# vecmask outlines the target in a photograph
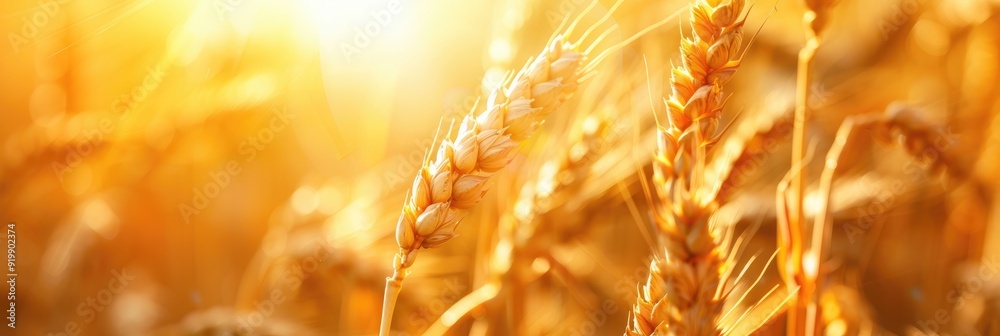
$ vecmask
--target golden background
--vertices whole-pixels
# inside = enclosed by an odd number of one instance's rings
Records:
[[[384,278],[391,274],[395,223],[407,189],[437,130],[465,115],[502,75],[538,53],[563,17],[581,12],[586,1],[334,0],[43,0],[0,3],[0,125],[0,217],[17,225],[17,334],[149,335],[221,335],[244,332],[253,312],[264,314],[252,333],[268,335],[361,335],[377,333]],[[1000,315],[998,279],[969,295],[966,307],[954,311],[947,297],[969,271],[988,264],[1000,253],[994,204],[1000,142],[995,134],[1000,60],[1000,2],[984,0],[842,0],[837,3],[814,66],[811,131],[817,153],[825,153],[841,120],[849,115],[882,113],[894,101],[918,107],[924,117],[957,137],[953,153],[970,178],[957,181],[926,172],[912,173],[906,153],[890,146],[871,146],[850,155],[834,197],[836,284],[830,295],[846,328],[827,332],[849,334],[864,330],[906,335],[943,310],[962,328]],[[647,91],[660,103],[671,61],[678,62],[679,25],[688,33],[687,13],[617,52],[523,148],[511,167],[497,176],[486,199],[462,222],[460,236],[440,248],[423,252],[401,295],[393,330],[418,334],[455,302],[498,272],[490,266],[504,220],[514,214],[522,187],[536,180],[543,162],[557,156],[590,114],[600,113],[614,121],[604,165],[579,177],[596,187],[583,189],[548,221],[581,223],[585,228],[551,240],[551,252],[565,270],[539,259],[527,264],[520,294],[505,291],[451,328],[454,334],[510,334],[514,314],[531,334],[620,334],[647,270],[649,247],[636,224],[650,219],[635,170],[650,163],[653,124]],[[747,39],[761,27],[740,71],[727,87],[726,123],[740,110],[734,128],[790,114],[794,101],[796,58],[803,41],[801,1],[755,2],[747,20]],[[755,254],[764,259],[774,251],[774,186],[789,168],[787,137],[754,168],[730,210],[740,231],[762,221],[739,265]],[[604,43],[613,44],[687,6],[685,1],[628,0],[614,13],[610,25],[619,27]],[[758,297],[781,280],[758,263],[749,272],[765,274],[750,297]],[[278,289],[285,297],[271,311],[258,305]],[[585,21],[594,22],[614,1],[604,1]],[[86,303],[113,289],[109,303]],[[122,287],[109,285],[123,274],[132,278]],[[626,200],[637,202],[637,217]]]

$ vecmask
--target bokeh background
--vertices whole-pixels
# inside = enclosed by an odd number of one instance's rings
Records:
[[[588,5],[584,0],[372,0],[5,0],[0,11],[0,218],[17,226],[17,329],[0,329],[4,335],[231,335],[369,335],[377,333],[384,278],[391,273],[395,223],[407,188],[436,132],[473,110],[479,97],[541,49],[561,20]],[[948,294],[1000,254],[994,201],[1000,140],[995,136],[1000,55],[1000,2],[993,0],[838,0],[813,70],[810,131],[817,153],[825,153],[841,120],[850,115],[881,114],[891,102],[908,104],[959,140],[949,150],[967,174],[959,178],[912,169],[916,164],[899,148],[874,145],[852,152],[834,197],[836,284],[830,291],[831,321],[845,321],[831,334],[876,333],[909,334],[944,310],[959,327],[977,326],[998,313],[996,277],[969,295],[958,309]],[[519,329],[530,334],[619,334],[623,329],[639,282],[644,279],[650,251],[638,224],[650,220],[638,178],[648,178],[654,111],[663,112],[661,101],[671,60],[676,63],[681,24],[674,20],[615,53],[560,112],[553,115],[462,225],[459,236],[441,248],[423,252],[403,290],[393,326],[399,333],[419,334],[460,297],[494,280],[514,284],[452,327],[453,334],[503,335]],[[755,2],[747,20],[747,39],[760,28],[733,83],[725,119],[741,134],[786,121],[794,102],[796,56],[804,40],[801,1]],[[581,142],[601,150],[587,170],[548,179],[584,186],[541,205],[546,211],[533,221],[556,227],[543,243],[545,256],[502,265],[510,221],[523,220],[523,190],[545,190],[546,161],[573,157],[581,136],[593,135],[595,119],[604,127],[595,142]],[[741,260],[774,252],[774,189],[789,167],[788,138],[779,138],[747,173],[746,184],[725,213],[740,233],[762,222]],[[601,46],[607,47],[687,6],[685,1],[627,0],[601,28],[616,27]],[[764,274],[751,299],[781,283],[775,271],[756,262],[749,271]],[[594,23],[614,2],[602,0],[583,24]],[[817,160],[809,167],[817,177],[823,164]]]

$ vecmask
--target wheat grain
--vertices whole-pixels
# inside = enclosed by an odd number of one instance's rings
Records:
[[[716,320],[721,313],[725,294],[720,290],[727,270],[727,253],[720,235],[709,226],[709,217],[718,204],[711,198],[697,192],[703,183],[701,174],[707,163],[707,152],[718,140],[717,128],[724,103],[722,88],[742,63],[739,56],[744,20],[739,19],[745,2],[738,0],[728,2],[697,0],[691,6],[691,25],[694,35],[681,41],[681,66],[673,67],[671,82],[672,93],[667,101],[668,128],[660,129],[657,151],[654,162],[654,182],[661,207],[654,216],[659,231],[663,254],[651,261],[649,277],[639,293],[626,334],[633,335],[663,334],[668,335],[720,335]]]

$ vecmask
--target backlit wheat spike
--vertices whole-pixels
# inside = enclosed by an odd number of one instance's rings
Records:
[[[501,232],[504,243],[498,245],[498,250],[503,246],[511,246],[510,254],[499,250],[494,255],[493,265],[498,268],[505,264],[508,268],[505,273],[515,275],[504,277],[511,279],[523,279],[524,267],[537,258],[543,258],[554,264],[560,263],[551,254],[556,245],[578,236],[588,228],[579,202],[572,204],[567,202],[582,201],[595,195],[579,196],[580,190],[591,171],[592,163],[607,150],[605,141],[611,126],[610,119],[592,116],[585,119],[583,133],[567,145],[567,150],[561,151],[556,158],[545,163],[540,170],[537,182],[526,186],[516,203],[511,224]],[[524,296],[524,283],[514,282],[510,286],[515,296]],[[514,307],[515,314],[513,322],[521,324],[526,306]],[[515,302],[525,302],[515,298]],[[512,260],[501,260],[508,257]]]
[[[607,137],[613,126],[607,117],[590,116],[585,120],[583,132],[575,140],[568,144],[567,150],[561,151],[556,158],[547,162],[542,166],[536,183],[527,185],[516,202],[514,209],[517,225],[513,233],[515,240],[526,244],[537,244],[548,239],[536,235],[548,236],[554,234],[563,235],[563,231],[577,231],[571,224],[565,224],[562,220],[554,221],[555,218],[543,219],[550,211],[555,210],[570,199],[577,197],[573,194],[587,177],[594,161],[608,148]],[[544,221],[552,221],[555,227],[538,228]],[[573,211],[578,210],[574,208],[565,211]]]
[[[530,137],[541,123],[543,118],[555,110],[575,92],[581,79],[587,77],[602,60],[647,33],[673,19],[673,14],[591,57],[589,53],[600,43],[600,36],[588,46],[582,46],[583,41],[567,42],[564,36],[570,34],[582,18],[597,2],[592,2],[561,34],[556,34],[543,51],[516,74],[509,77],[492,92],[486,103],[485,111],[477,116],[469,115],[463,119],[456,138],[447,140],[440,144],[434,161],[426,160],[420,169],[406,198],[397,224],[395,236],[399,249],[393,260],[393,275],[387,279],[380,335],[386,336],[389,331],[394,303],[408,270],[414,264],[418,249],[436,247],[453,238],[458,224],[468,211],[479,202],[488,190],[490,176],[508,165],[520,142]],[[609,14],[595,24],[602,23]]]
[[[568,229],[565,224],[558,228],[545,228],[543,232],[539,232],[538,225],[547,220],[542,218],[554,210],[560,210],[561,206],[571,199],[581,197],[574,194],[590,172],[592,165],[608,148],[613,125],[611,117],[604,115],[591,115],[584,118],[579,131],[565,144],[566,148],[558,151],[553,159],[547,161],[539,167],[537,180],[525,185],[514,205],[513,214],[516,220],[516,226],[509,230],[511,237],[524,243],[537,242],[545,239],[535,235],[549,235],[560,229]]]
[[[416,177],[400,217],[397,228],[397,242],[401,250],[395,263],[397,269],[409,268],[414,261],[416,249],[438,246],[453,237],[456,226],[468,210],[479,202],[488,189],[489,177],[509,163],[520,141],[528,138],[540,124],[542,118],[560,105],[575,91],[583,55],[573,50],[573,46],[558,39],[546,51],[527,68],[507,83],[503,89],[494,90],[487,103],[486,111],[477,117],[469,115],[463,120],[456,139],[442,143],[435,160],[424,165]]]
[[[947,133],[945,129],[931,124],[920,117],[917,111],[905,105],[896,103],[891,105],[887,108],[875,133],[878,139],[887,143],[896,140],[905,151],[925,166],[933,175],[947,170],[949,175],[957,179],[962,179],[969,173],[959,165],[951,149],[957,145],[957,139]]]
[[[791,133],[793,120],[787,113],[779,116],[767,116],[754,123],[755,129],[748,134],[736,134],[737,138],[727,142],[718,155],[712,158],[710,166],[705,172],[705,179],[710,184],[708,193],[715,196],[716,200],[721,203],[726,203],[737,189],[744,184],[747,175],[756,170],[767,156],[777,150],[777,144],[788,137]]]
[[[466,213],[479,202],[488,190],[490,176],[507,165],[516,151],[519,143],[530,136],[541,123],[541,119],[559,107],[577,88],[585,55],[578,51],[578,46],[564,41],[562,37],[556,37],[535,60],[491,93],[485,111],[477,116],[467,115],[462,122],[456,138],[442,142],[433,161],[426,160],[417,175],[406,199],[396,227],[396,241],[400,249],[393,261],[394,274],[387,279],[386,300],[390,299],[391,291],[398,291],[409,267],[413,265],[418,249],[436,247],[453,238],[459,223]],[[384,308],[382,335],[387,335],[392,311]]]
[[[624,134],[623,126],[629,117],[620,114],[630,106],[631,88],[640,83],[642,76],[635,75],[624,81],[615,80],[617,75],[604,71],[610,76],[598,77],[585,94],[601,93],[591,101],[586,101],[576,108],[589,113],[569,135],[565,146],[560,145],[553,158],[545,161],[537,171],[537,178],[523,185],[512,208],[500,221],[499,240],[490,258],[490,274],[487,283],[468,294],[446,311],[424,334],[428,336],[443,334],[470,310],[495,297],[503,289],[515,292],[525,284],[513,281],[519,277],[508,275],[519,271],[517,267],[549,254],[556,244],[570,240],[586,230],[588,226],[583,224],[583,216],[566,218],[567,213],[578,213],[592,204],[611,186],[626,178],[621,174],[610,170],[602,161],[606,159],[620,163],[621,154],[613,154],[614,150],[623,150]],[[524,309],[518,308],[510,311],[513,324],[517,326],[521,319],[518,315]]]
[[[549,215],[549,211],[559,209],[569,198],[578,197],[570,193],[576,191],[590,170],[592,162],[605,151],[611,125],[608,117],[588,116],[585,120],[581,134],[576,135],[565,150],[559,151],[556,158],[545,163],[540,170],[537,182],[526,184],[520,196],[515,203],[513,216],[508,216],[511,224],[501,231],[502,243],[498,243],[490,261],[490,281],[457,302],[440,317],[423,335],[443,335],[461,317],[465,316],[471,309],[496,296],[501,288],[515,287],[523,285],[509,282],[517,278],[504,275],[517,270],[511,269],[539,257],[544,257],[554,241],[574,236],[583,228],[573,221],[566,227],[555,227],[557,223],[552,219],[542,219]],[[516,313],[524,308],[517,308],[511,313]],[[515,324],[521,319],[514,317]],[[542,223],[550,224],[539,228]]]
[[[696,0],[690,7],[693,36],[681,40],[681,65],[673,67],[671,82],[672,93],[666,101],[668,126],[660,129],[654,164],[654,182],[660,206],[654,216],[660,237],[663,253],[651,262],[649,277],[641,289],[625,334],[633,335],[719,335],[720,331],[716,321],[722,310],[725,297],[719,289],[723,284],[722,277],[730,266],[726,264],[727,252],[720,234],[709,225],[709,217],[718,204],[713,198],[698,192],[705,180],[700,176],[706,166],[707,152],[718,140],[718,126],[724,102],[723,87],[742,63],[739,57],[744,21],[739,18],[744,8],[744,1]]]

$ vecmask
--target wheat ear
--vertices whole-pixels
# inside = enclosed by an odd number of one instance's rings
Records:
[[[463,119],[456,138],[442,142],[433,163],[427,158],[419,171],[407,196],[396,228],[396,239],[399,249],[393,260],[393,275],[387,278],[380,330],[380,336],[388,335],[395,303],[408,269],[412,266],[419,248],[433,248],[453,238],[458,224],[469,209],[479,202],[488,190],[488,183],[491,175],[508,165],[519,143],[529,137],[542,122],[542,118],[555,110],[575,92],[581,79],[587,77],[602,60],[649,32],[672,20],[675,14],[643,29],[633,35],[590,58],[590,54],[614,27],[607,30],[584,47],[583,42],[594,29],[606,21],[623,0],[618,0],[604,16],[582,34],[576,43],[567,42],[564,36],[570,35],[578,23],[598,2],[593,2],[565,29],[563,33],[554,35],[540,55],[514,75],[509,77],[491,93],[483,113],[477,116],[469,115]]]
[[[571,142],[565,151],[560,151],[557,159],[547,161],[539,171],[539,182],[525,185],[521,196],[516,201],[514,213],[510,216],[512,224],[507,230],[501,230],[503,243],[498,243],[490,261],[490,277],[487,283],[473,291],[458,301],[444,313],[423,335],[442,335],[462,317],[472,309],[493,298],[514,279],[503,276],[525,260],[530,260],[548,254],[546,243],[552,243],[552,237],[557,235],[555,230],[549,230],[540,235],[534,234],[541,218],[546,216],[549,210],[558,207],[555,203],[569,197],[567,189],[576,189],[589,170],[591,161],[605,149],[604,137],[609,130],[609,119],[593,116],[589,116],[581,133]],[[573,175],[571,179],[557,179],[565,174]],[[515,317],[511,320],[516,326],[521,319]],[[519,234],[523,230],[529,230],[524,234]],[[574,235],[575,231],[566,235]],[[550,206],[540,206],[544,203]]]
[[[557,108],[576,90],[584,57],[575,44],[565,42],[562,37],[556,37],[537,58],[501,87],[494,90],[488,100],[485,111],[477,117],[469,115],[464,118],[456,138],[441,143],[435,161],[426,160],[420,169],[406,198],[396,229],[396,241],[400,249],[393,261],[393,276],[387,279],[386,294],[381,336],[387,335],[392,313],[391,302],[398,293],[409,267],[413,266],[418,249],[436,247],[453,238],[457,227],[463,216],[482,199],[488,189],[489,177],[509,163],[520,141],[528,138],[540,124],[542,118]]]
[[[524,268],[537,258],[544,258],[554,265],[560,263],[552,255],[553,249],[581,235],[590,227],[580,210],[601,201],[611,187],[617,186],[633,172],[627,169],[615,169],[632,150],[625,145],[624,126],[627,122],[621,112],[631,104],[632,87],[642,80],[642,76],[631,76],[624,82],[612,77],[594,78],[595,83],[583,94],[594,99],[584,101],[577,107],[577,111],[600,111],[585,116],[579,126],[571,132],[567,143],[558,146],[554,158],[544,162],[537,171],[537,178],[522,186],[512,208],[502,217],[498,231],[499,239],[490,258],[489,277],[487,283],[460,300],[443,314],[426,335],[439,335],[472,309],[495,297],[502,288],[510,299],[510,321],[518,334],[524,323]],[[572,287],[570,293],[579,293],[579,301],[593,303],[593,297]],[[575,279],[575,275],[562,272],[566,266],[550,268],[565,279]],[[568,280],[570,286],[579,285],[579,281]],[[642,115],[638,118],[651,118],[651,115]]]
[[[654,181],[661,206],[654,215],[664,254],[652,260],[648,280],[641,288],[625,333],[629,335],[719,335],[717,320],[722,311],[725,293],[721,291],[727,269],[727,254],[722,237],[708,225],[710,214],[718,205],[712,198],[697,192],[704,183],[701,173],[707,165],[707,152],[718,140],[717,132],[724,99],[722,88],[742,63],[739,56],[744,20],[739,19],[744,7],[744,1],[695,0],[690,9],[693,36],[681,40],[682,64],[672,69],[671,86],[672,92],[667,102],[668,127],[659,129],[657,152],[654,159]]]
[[[436,160],[432,162],[426,161],[414,181],[397,224],[396,240],[400,248],[394,266],[399,272],[413,265],[417,249],[436,247],[453,237],[456,226],[465,213],[481,200],[488,188],[489,177],[509,163],[520,141],[527,139],[538,126],[542,118],[560,106],[576,89],[583,55],[575,50],[575,46],[557,38],[534,62],[507,83],[507,88],[494,90],[489,99],[485,112],[477,117],[466,116],[454,141],[446,140],[440,145]]]
[[[913,108],[899,103],[894,103],[887,107],[875,132],[876,138],[885,143],[890,143],[896,140],[905,151],[928,169],[931,174],[938,174],[944,172],[956,180],[965,180],[971,172],[960,165],[958,158],[949,149],[957,145],[957,139],[951,138],[944,128],[932,124],[920,117],[919,112]]]
[[[616,77],[597,75],[583,96],[595,98],[581,102],[577,109],[582,116],[565,141],[553,141],[549,147],[555,148],[554,158],[546,160],[532,173],[537,173],[534,179],[529,178],[520,188],[512,205],[501,217],[498,230],[499,240],[489,258],[489,270],[487,282],[459,300],[444,312],[438,320],[425,332],[424,336],[443,335],[450,328],[473,309],[496,297],[502,289],[514,293],[521,284],[516,276],[506,276],[517,271],[518,266],[549,254],[554,245],[575,237],[586,228],[576,216],[567,219],[565,214],[579,211],[585,205],[595,201],[602,194],[601,190],[586,190],[583,186],[596,184],[593,179],[597,175],[593,166],[601,160],[609,158],[605,155],[620,142],[622,121],[616,119],[618,112],[631,102],[628,98],[634,83],[619,81]],[[516,308],[510,311],[510,322],[517,328],[521,319],[522,309]],[[612,174],[614,182],[621,180]],[[637,81],[638,77],[633,77],[632,82]]]

